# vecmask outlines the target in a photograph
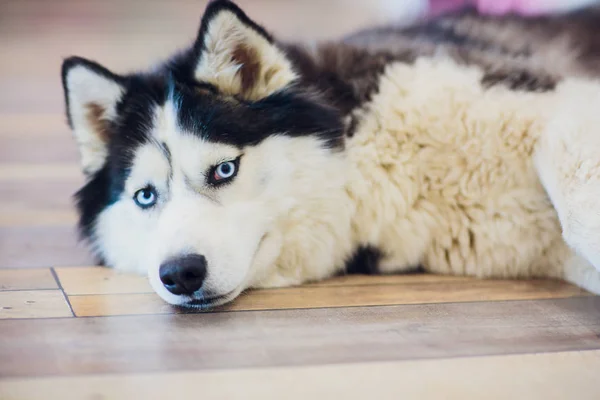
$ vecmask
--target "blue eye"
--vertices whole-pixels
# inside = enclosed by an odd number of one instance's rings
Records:
[[[138,190],[134,195],[134,201],[140,208],[145,209],[149,208],[155,205],[158,197],[155,188],[151,186]]]
[[[219,164],[216,168],[214,175],[214,179],[217,181],[230,178],[235,174],[236,170],[236,166],[234,162],[230,161]]]
[[[215,186],[229,182],[236,176],[239,170],[239,164],[240,156],[234,160],[223,162],[213,167],[210,172],[208,178],[208,184]]]

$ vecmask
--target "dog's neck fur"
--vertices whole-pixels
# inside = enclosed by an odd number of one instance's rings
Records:
[[[287,54],[301,78],[301,84],[316,87],[330,104],[336,107],[344,116],[348,116],[352,111],[369,100],[372,94],[377,91],[379,77],[383,72],[386,66],[395,61],[404,62],[413,62],[416,57],[415,52],[410,50],[401,50],[396,52],[381,50],[374,51],[350,44],[334,42],[310,46],[296,44],[284,45]]]
[[[356,220],[359,214],[370,213],[363,208],[370,203],[369,179],[361,179],[360,164],[349,158],[346,149],[322,150],[322,152],[310,151],[311,157],[302,160],[302,146],[318,145],[311,139],[307,139],[307,144],[299,140],[291,157],[300,157],[293,163],[306,166],[299,168],[307,177],[317,171],[321,176],[309,176],[311,185],[303,187],[299,185],[294,194],[298,207],[285,214],[283,224],[273,231],[272,236],[280,236],[281,245],[276,256],[260,254],[255,262],[264,266],[255,268],[257,272],[248,286],[273,287],[304,283],[309,276],[309,280],[319,280],[340,272],[364,272],[364,268],[377,263],[382,256],[367,237],[372,233],[379,237],[380,232],[365,232],[363,222]],[[324,43],[314,47],[295,44],[281,44],[299,76],[299,85],[315,88],[329,104],[339,110],[345,122],[345,141],[351,140],[355,129],[360,122],[362,107],[368,103],[377,91],[380,78],[386,66],[395,61],[411,63],[415,60],[413,51],[400,51],[393,53],[386,51],[372,51],[348,44]],[[350,271],[353,264],[360,265],[360,271]]]

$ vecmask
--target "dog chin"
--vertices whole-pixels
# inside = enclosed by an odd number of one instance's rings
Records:
[[[182,295],[175,295],[166,291],[163,287],[155,291],[163,301],[171,305],[183,309],[192,310],[206,310],[229,303],[233,300],[244,290],[242,286],[224,294],[218,294],[214,292],[206,293],[202,289],[190,296]]]
[[[234,289],[236,290],[223,295],[213,295],[207,296],[200,294],[195,294],[192,296],[186,297],[176,304],[172,304],[180,308],[188,310],[208,310],[223,305],[232,301],[241,293],[242,289]]]

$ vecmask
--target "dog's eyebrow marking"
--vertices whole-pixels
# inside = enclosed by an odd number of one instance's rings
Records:
[[[173,178],[173,174],[172,157],[170,150],[166,143],[164,141],[157,144],[162,153],[165,157],[167,161],[169,170],[168,173],[168,178],[166,183],[167,187],[170,191],[170,184]]]
[[[165,142],[161,142],[160,145],[161,149],[163,152],[168,162],[171,167],[172,159],[171,153],[169,148]]]

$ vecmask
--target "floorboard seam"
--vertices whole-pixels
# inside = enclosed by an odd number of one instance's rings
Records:
[[[453,304],[492,303],[521,302],[542,301],[551,301],[573,299],[584,299],[596,297],[595,295],[588,295],[584,294],[580,295],[561,297],[521,299],[489,300],[482,300],[457,301],[437,302],[403,303],[389,304],[359,305],[330,306],[312,307],[273,308],[256,309],[222,310],[206,310],[202,311],[190,310],[178,310],[174,312],[144,313],[138,314],[89,315],[76,316],[80,319],[87,318],[107,318],[130,317],[164,316],[171,315],[199,315],[208,314],[231,313],[266,312],[291,311],[302,311],[332,309],[357,308],[396,307],[427,306],[432,306]],[[55,318],[63,318],[61,317],[52,317]]]
[[[397,307],[426,306],[448,305],[454,304],[491,303],[521,302],[542,301],[550,301],[574,299],[584,299],[597,297],[593,295],[580,295],[565,297],[522,299],[494,300],[486,301],[467,301],[412,303],[408,304],[404,303],[394,304],[366,305],[338,306],[310,307],[286,308],[274,308],[243,310],[217,310],[195,311],[188,311],[162,312],[154,313],[99,315],[87,315],[77,316],[72,307],[68,297],[62,288],[59,288],[65,297],[68,304],[74,316],[68,317],[35,317],[13,318],[0,318],[0,322],[10,320],[14,321],[35,320],[66,319],[75,318],[79,319],[96,318],[112,318],[135,317],[169,316],[203,315],[204,314],[266,312],[289,311],[303,311],[333,309],[356,308]]]
[[[57,274],[54,267],[51,267],[50,270],[57,284],[59,289],[63,295],[64,298],[67,303],[68,306],[73,317],[77,318],[77,316],[75,313],[68,296],[67,295]]]

